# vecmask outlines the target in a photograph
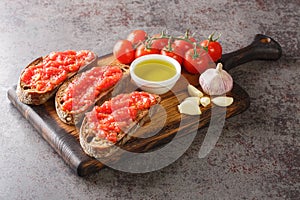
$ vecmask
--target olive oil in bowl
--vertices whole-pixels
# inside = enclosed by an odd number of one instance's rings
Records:
[[[167,92],[172,89],[172,88],[179,79],[181,75],[181,67],[179,63],[174,59],[170,57],[164,55],[154,54],[146,55],[138,58],[133,61],[130,66],[130,73],[132,81],[141,89],[148,92],[158,94],[163,94]]]
[[[169,79],[176,75],[176,68],[169,62],[162,60],[157,59],[154,59],[150,60],[145,60],[137,64],[134,70],[134,73],[140,78],[149,81],[157,82],[160,81],[164,81]]]

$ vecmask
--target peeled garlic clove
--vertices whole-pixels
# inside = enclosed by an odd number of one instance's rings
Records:
[[[211,100],[214,104],[218,106],[225,107],[230,106],[233,102],[234,101],[232,97],[227,97],[223,96],[221,97],[216,97]]]
[[[179,106],[178,104],[178,109],[181,114],[194,115],[200,115],[201,113],[200,107],[194,102],[189,100],[187,100],[183,101]]]
[[[222,68],[222,64],[218,62],[216,69],[210,68],[201,74],[199,78],[199,82],[204,92],[209,95],[220,95],[224,94],[228,92],[232,89],[233,85],[233,80],[230,74],[229,74],[224,70]]]
[[[196,103],[198,105],[200,105],[200,98],[198,97],[188,97],[183,100],[185,101],[192,101]]]
[[[209,97],[201,97],[200,100],[201,105],[204,107],[208,106],[210,103],[211,102]]]
[[[189,95],[193,97],[202,97],[203,95],[203,93],[195,87],[194,86],[189,84],[187,88],[188,90]]]

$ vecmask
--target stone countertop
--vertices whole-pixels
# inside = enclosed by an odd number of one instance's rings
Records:
[[[209,1],[185,0],[161,1],[157,0],[143,1],[68,1],[38,0],[15,1],[3,0],[0,3],[0,85],[0,152],[0,166],[1,170],[0,183],[0,199],[298,199],[300,195],[300,77],[300,55],[299,40],[300,2],[296,0],[276,1],[257,0],[253,1],[229,1],[213,0]],[[7,98],[7,90],[17,83],[18,77],[25,65],[35,58],[53,51],[69,49],[90,49],[101,55],[108,53],[117,39],[124,38],[130,31],[140,28],[156,32],[163,29],[183,32],[188,29],[201,36],[206,36],[213,32],[222,33],[221,40],[225,53],[244,47],[252,41],[255,34],[262,33],[271,36],[281,44],[283,49],[282,59],[275,61],[254,61],[243,65],[230,71],[235,81],[249,93],[251,100],[251,107],[243,113],[227,120],[221,136],[216,146],[206,158],[198,159],[198,153],[207,129],[201,129],[190,148],[175,162],[161,170],[143,174],[131,174],[107,168],[98,173],[82,178],[76,176],[60,157],[14,107]]]

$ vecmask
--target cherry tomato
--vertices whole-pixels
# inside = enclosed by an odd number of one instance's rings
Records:
[[[219,42],[213,41],[209,42],[208,40],[203,40],[205,41],[202,41],[200,45],[204,47],[207,47],[208,53],[214,62],[216,62],[221,58],[222,54],[222,47]]]
[[[172,58],[173,58],[178,61],[180,65],[183,63],[183,59],[181,51],[174,45],[172,45],[171,49],[169,49],[166,47],[161,50],[161,54],[164,55],[168,56]]]
[[[119,40],[115,45],[113,49],[113,53],[116,59],[120,62],[124,64],[129,64],[134,60],[135,56],[135,51],[131,42],[127,40]]]
[[[213,40],[213,35],[215,34],[211,34],[207,40],[204,40],[199,44],[203,47],[207,49],[209,55],[214,62],[216,62],[221,58],[222,54],[222,47],[218,41],[216,40],[218,39]]]
[[[145,45],[143,44],[139,46],[138,46],[135,53],[135,58],[141,57],[142,56],[152,54],[160,54],[160,50],[152,48],[147,49]]]
[[[168,43],[168,38],[163,38],[159,39],[156,39],[152,41],[151,48],[156,49],[160,50],[159,51],[163,49]],[[151,37],[153,38],[157,38],[161,37],[161,34],[156,34]]]
[[[196,51],[197,55],[198,56],[194,57],[194,49],[191,49],[186,52],[184,62],[183,60],[183,65],[186,70],[190,73],[195,74],[200,74],[210,67],[209,64],[209,56],[206,51],[200,48],[197,48]]]
[[[191,44],[197,41],[193,38],[191,37],[188,39],[190,42],[183,40],[176,40],[175,39],[174,44],[177,48],[181,49],[182,56],[183,58],[185,54],[188,50],[193,48],[193,44]],[[184,38],[182,35],[181,38]]]
[[[131,42],[134,46],[144,41],[145,41],[145,40],[147,37],[147,33],[143,30],[135,30],[133,31],[128,35],[127,40]]]

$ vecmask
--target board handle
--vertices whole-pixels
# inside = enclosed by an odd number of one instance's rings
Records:
[[[233,52],[225,54],[223,54],[221,60],[220,58],[220,62],[223,64],[223,68],[227,70],[227,71],[235,67],[248,62],[255,60],[276,60],[280,58],[282,54],[282,49],[279,43],[270,37],[262,34],[257,34],[255,37],[253,42],[249,45],[243,48]]]

